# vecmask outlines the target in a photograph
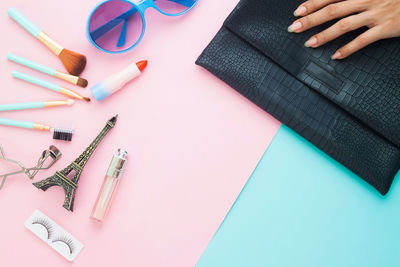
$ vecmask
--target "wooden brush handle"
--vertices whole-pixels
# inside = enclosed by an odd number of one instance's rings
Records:
[[[55,71],[54,76],[58,78],[68,82],[75,85],[78,83],[79,77],[77,76],[72,75],[58,71]]]
[[[51,38],[46,34],[43,32],[42,32],[37,35],[37,39],[43,44],[49,48],[56,56],[60,56],[59,55],[64,48],[57,43]]]

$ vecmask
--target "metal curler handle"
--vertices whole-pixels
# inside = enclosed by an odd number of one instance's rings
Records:
[[[18,165],[21,169],[18,171],[12,172],[5,174],[0,175],[1,182],[0,183],[0,191],[5,183],[7,177],[18,174],[23,173],[27,175],[29,179],[33,179],[40,170],[48,169],[53,166],[56,162],[62,155],[61,151],[56,147],[52,145],[47,150],[43,151],[35,167],[27,168],[20,162],[6,157],[3,147],[0,144],[0,159],[4,160],[11,163]],[[44,167],[43,167],[48,158],[51,158],[51,161]]]
[[[3,147],[0,144],[0,150],[1,156],[0,154],[0,159],[2,159],[11,163],[17,164],[21,169],[20,171],[13,172],[5,174],[0,175],[0,179],[2,179],[0,186],[0,190],[2,188],[5,182],[7,177],[12,175],[21,174],[19,173],[24,173],[26,169],[25,168],[20,162],[7,158],[4,151]]]

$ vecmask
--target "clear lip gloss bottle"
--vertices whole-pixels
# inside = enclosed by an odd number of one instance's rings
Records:
[[[109,209],[118,184],[121,176],[123,172],[127,159],[126,160],[127,151],[123,149],[118,149],[118,154],[113,156],[112,160],[109,167],[102,186],[98,196],[94,207],[91,216],[91,218],[98,221],[102,221],[107,213]]]

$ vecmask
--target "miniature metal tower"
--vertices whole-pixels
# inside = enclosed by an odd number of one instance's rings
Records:
[[[108,121],[106,125],[103,129],[99,134],[89,146],[79,157],[63,170],[57,172],[52,176],[37,182],[33,183],[34,186],[45,191],[49,188],[53,186],[60,186],[64,189],[65,193],[65,200],[63,206],[66,210],[73,211],[73,208],[75,193],[77,186],[82,170],[86,164],[92,154],[98,145],[111,128],[113,128],[116,122],[118,114]]]

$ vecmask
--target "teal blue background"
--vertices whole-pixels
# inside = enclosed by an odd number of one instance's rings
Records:
[[[282,126],[218,231],[199,261],[196,267],[251,267],[255,266],[290,267],[390,267],[400,266],[400,187],[397,176],[389,193],[384,197],[368,184],[286,127]]]

